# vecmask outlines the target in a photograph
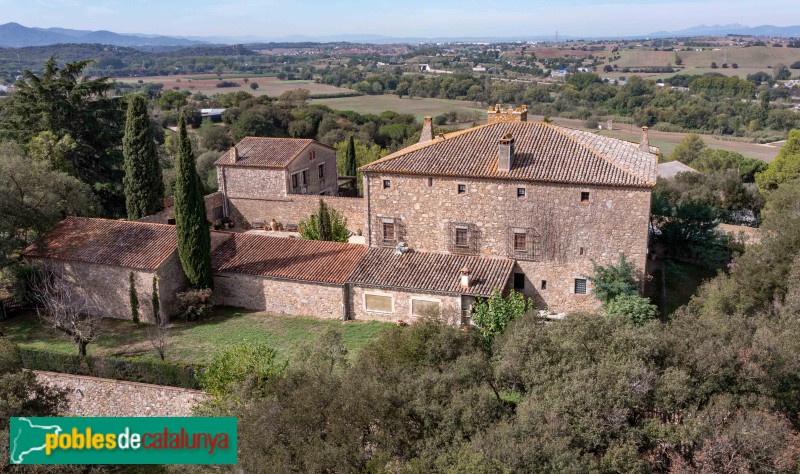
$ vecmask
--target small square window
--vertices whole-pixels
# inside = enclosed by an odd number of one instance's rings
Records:
[[[464,194],[466,191],[466,185],[462,184],[459,184],[457,188],[458,190],[458,194]]]
[[[514,233],[514,252],[527,252],[527,235],[524,233]]]
[[[432,187],[433,185],[433,178],[431,177],[430,176],[427,180],[428,187]]]
[[[585,279],[579,278],[574,280],[574,293],[577,294],[586,294],[587,292],[587,280]]]
[[[383,189],[389,189],[391,186],[391,181],[389,180],[383,180]]]
[[[383,222],[383,241],[393,241],[396,239],[395,228],[395,224],[393,223]]]
[[[514,275],[513,286],[515,290],[524,290],[525,286],[525,275],[522,273],[514,273]]]
[[[526,195],[526,189],[524,188],[517,188],[517,197],[525,197]]]
[[[589,202],[590,198],[590,193],[588,192],[581,192],[581,194],[580,198],[581,202]]]
[[[547,290],[547,281],[545,280],[541,280],[541,289],[543,290]]]

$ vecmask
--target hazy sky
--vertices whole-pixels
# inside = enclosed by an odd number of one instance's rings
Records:
[[[755,1],[749,0],[548,0],[510,0],[498,1],[452,0],[397,1],[383,0],[306,0],[302,1],[246,0],[0,0],[0,22],[13,21],[29,26],[49,27],[54,26],[79,29],[104,29],[117,32],[200,36],[223,35],[254,35],[266,37],[293,35],[313,36],[343,34],[378,34],[388,36],[533,36],[552,35],[557,30],[564,36],[634,35],[664,30],[675,30],[702,24],[722,24],[739,23],[750,26],[765,24],[784,26],[800,23],[800,11],[796,0]]]

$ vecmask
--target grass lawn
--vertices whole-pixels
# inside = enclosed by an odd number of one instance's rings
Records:
[[[436,116],[451,111],[469,111],[476,114],[477,121],[485,120],[485,111],[482,106],[474,102],[432,98],[417,98],[409,99],[408,97],[400,98],[395,95],[370,95],[340,98],[312,99],[310,103],[326,105],[334,109],[354,111],[363,114],[379,114],[388,110],[403,113],[413,114],[421,122],[424,116]]]
[[[346,322],[260,313],[231,308],[219,308],[211,318],[201,323],[176,323],[170,328],[166,359],[188,363],[207,363],[217,349],[233,344],[254,341],[264,341],[276,349],[281,357],[292,360],[303,350],[304,346],[323,333],[331,329],[341,331],[344,342],[352,357],[364,346],[387,331],[393,325],[388,323],[365,321],[354,321]],[[153,359],[157,357],[148,340],[146,326],[137,327],[129,321],[110,319],[104,321],[103,333],[97,340],[88,346],[89,355],[99,355]],[[22,314],[0,323],[0,331],[21,346],[75,354],[78,350],[68,337],[43,325],[34,314]]]

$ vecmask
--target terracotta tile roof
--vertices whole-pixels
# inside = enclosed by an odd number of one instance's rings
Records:
[[[230,238],[216,247],[212,253],[212,264],[215,272],[228,273],[239,273],[283,279],[330,283],[342,285],[346,282],[353,269],[363,257],[367,250],[365,246],[342,243],[314,241],[249,234],[236,233],[230,234]]]
[[[453,294],[468,294],[489,296],[495,288],[504,289],[508,283],[515,261],[506,258],[458,255],[429,252],[408,252],[397,256],[392,248],[370,248],[363,260],[356,266],[350,278],[350,283],[369,286]],[[461,290],[460,283],[460,270],[465,267],[470,268],[472,285],[467,292]]]
[[[685,172],[694,173],[698,173],[698,171],[676,160],[668,162],[659,164],[658,169],[658,175],[660,178],[671,179],[675,178],[677,174]]]
[[[47,258],[60,260],[85,262],[145,270],[155,270],[177,249],[177,238],[174,226],[139,222],[73,217],[67,217],[54,229],[45,235],[41,242],[31,245],[23,252],[24,256],[34,258]]]
[[[223,154],[214,164],[218,165],[278,168],[285,167],[314,141],[310,139],[277,138],[255,137],[245,137],[236,144],[238,160],[234,161],[232,149]]]
[[[617,186],[652,187],[656,180],[657,147],[650,147],[650,153],[641,151],[638,144],[541,122],[500,122],[453,133],[429,142],[413,145],[360,168],[370,172],[460,177]],[[512,169],[506,172],[498,170],[498,140],[509,132],[515,140],[515,157]]]

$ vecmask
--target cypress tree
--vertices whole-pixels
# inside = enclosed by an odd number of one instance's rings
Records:
[[[158,292],[158,276],[154,274],[152,284],[152,293],[151,300],[153,311],[153,321],[156,325],[160,323],[160,300]]]
[[[353,135],[350,135],[348,146],[346,151],[345,170],[345,175],[350,176],[357,177],[357,168],[358,168],[355,148],[354,139]],[[352,188],[354,192],[357,188],[357,180],[352,182]]]
[[[320,206],[317,219],[318,219],[318,224],[319,240],[324,241],[333,241],[331,217],[326,204],[323,199],[320,199]]]
[[[129,272],[129,292],[130,302],[132,317],[132,321],[138,326],[140,321],[139,318],[139,305],[138,296],[136,290],[133,272]]]
[[[130,98],[127,114],[123,143],[124,165],[125,174],[123,182],[128,218],[134,220],[159,212],[162,208],[162,201],[164,190],[162,172],[147,110],[146,100],[141,96],[135,95]]]
[[[175,216],[179,255],[189,286],[196,289],[213,288],[213,273],[211,265],[210,238],[209,225],[207,221],[201,181],[196,171],[195,160],[190,141],[186,131],[186,123],[182,113],[179,120],[177,161],[176,165],[177,173],[175,188]]]

